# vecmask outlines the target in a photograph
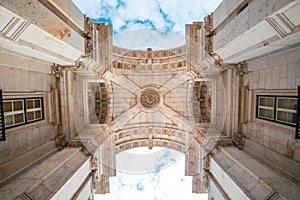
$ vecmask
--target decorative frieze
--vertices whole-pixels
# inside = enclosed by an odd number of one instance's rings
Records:
[[[85,19],[85,28],[83,36],[85,37],[85,52],[86,54],[90,54],[93,50],[93,20],[91,18],[87,17]]]
[[[126,61],[122,61],[121,59],[116,58],[116,60],[112,62],[111,66],[115,69],[130,70],[137,70],[144,71],[142,70],[149,71],[154,71],[158,70],[158,71],[162,70],[175,69],[181,69],[186,68],[187,64],[187,62],[183,57],[179,57],[174,60],[175,61],[170,62],[167,60],[157,60],[150,63],[145,60],[139,60],[135,62]]]
[[[223,68],[223,64],[222,59],[219,55],[213,52],[213,37],[214,33],[213,26],[213,16],[211,15],[209,15],[204,18],[204,48],[206,51],[214,60],[216,67],[221,69]]]
[[[154,51],[150,48],[147,49],[147,51],[139,50],[125,49],[120,47],[114,46],[113,45],[112,53],[117,57],[129,58],[134,59],[145,59],[149,58],[158,59],[164,59],[170,57],[176,56],[183,55],[186,53],[185,50],[185,45],[172,49],[164,50],[158,50]]]
[[[116,146],[116,151],[117,153],[125,150],[137,147],[149,147],[150,149],[154,146],[158,146],[171,148],[179,151],[184,153],[185,145],[185,133],[177,130],[164,128],[140,128],[142,129],[137,129],[124,131],[120,132],[114,134],[114,139]]]
[[[214,34],[213,27],[213,16],[211,15],[207,15],[209,16],[204,17],[204,22],[205,22],[204,26],[205,30],[205,37],[210,37]]]
[[[213,55],[213,35],[214,33],[213,28],[212,15],[209,15],[204,18],[205,23],[204,24],[204,48],[207,52],[209,55]]]

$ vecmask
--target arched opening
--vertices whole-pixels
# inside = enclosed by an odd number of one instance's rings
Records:
[[[105,195],[95,195],[95,200],[105,200],[109,199],[111,200],[118,199],[127,200],[142,199],[146,200],[161,199],[165,200],[182,199],[194,200],[195,199],[206,199],[208,198],[207,194],[192,194],[192,176],[185,176],[185,155],[182,153],[173,149],[161,147],[154,147],[151,150],[146,147],[139,147],[123,151],[117,154],[116,159],[117,177],[110,177],[110,193]],[[134,165],[136,165],[144,167],[144,173],[135,173],[131,170],[134,169]],[[143,171],[140,167],[138,170]]]

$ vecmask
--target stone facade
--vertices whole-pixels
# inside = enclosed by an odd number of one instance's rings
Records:
[[[209,193],[209,199],[297,199],[300,188],[300,143],[295,137],[295,125],[278,120],[280,99],[296,99],[300,78],[299,16],[300,4],[297,0],[282,1],[254,0],[241,1],[233,0],[224,0],[215,11],[203,21],[186,25],[186,43],[175,48],[162,50],[136,50],[126,49],[113,45],[112,27],[104,24],[93,24],[91,20],[83,15],[70,0],[45,1],[41,0],[11,1],[0,0],[0,28],[1,32],[0,87],[5,102],[23,100],[24,123],[5,128],[6,140],[0,142],[0,199],[93,199],[93,193],[104,194],[109,192],[109,177],[116,176],[116,154],[132,148],[161,146],[174,149],[185,154],[186,164],[185,175],[193,177],[193,193]],[[42,98],[42,118],[33,122],[29,121],[29,105],[26,99]],[[267,105],[260,104],[260,97],[273,98],[278,104],[271,108],[278,117],[271,120],[259,116],[259,108],[266,109]],[[3,113],[8,118],[9,112]]]

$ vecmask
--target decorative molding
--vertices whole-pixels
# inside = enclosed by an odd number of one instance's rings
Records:
[[[99,178],[99,174],[98,170],[99,168],[98,161],[96,157],[92,156],[90,160],[90,166],[92,167],[90,167],[92,179],[92,186],[93,190],[97,189],[97,188],[99,184],[100,179]]]
[[[106,87],[105,83],[95,83],[96,85],[94,97],[95,105],[95,110],[90,110],[89,108],[89,120],[91,124],[91,118],[93,113],[96,113],[97,119],[97,123],[100,124],[106,124],[108,105],[108,96]],[[88,83],[91,84],[93,83]],[[90,93],[89,95],[91,95]]]
[[[12,17],[8,23],[2,28],[1,32],[5,37],[14,42],[15,42],[26,29],[30,24],[30,23],[26,21],[16,17]]]
[[[202,144],[206,136],[206,134],[201,131],[198,131],[196,135],[195,133],[194,139],[200,144]]]
[[[211,97],[209,91],[209,90],[205,81],[196,81],[195,80],[193,89],[194,91],[193,104],[194,116],[196,123],[210,123],[211,115]]]
[[[204,43],[205,41],[204,49],[207,51],[209,55],[213,55],[213,33],[214,35],[213,26],[213,19],[212,15],[209,15],[204,18]]]
[[[214,33],[213,26],[213,16],[211,15],[209,15],[204,18],[204,48],[207,52],[214,60],[215,64],[219,69],[223,69],[223,62],[221,57],[217,54],[213,52],[213,37]]]
[[[83,64],[83,62],[86,56],[82,55],[78,60],[76,60],[74,65],[62,65],[54,63],[51,66],[51,74],[53,74],[58,78],[63,76],[63,71],[66,70],[70,70],[76,73],[81,67]]]
[[[117,58],[112,62],[111,66],[115,69],[129,70],[146,71],[166,70],[169,69],[182,69],[186,68],[187,64],[187,61],[182,57],[179,57],[172,59],[172,62],[166,62],[166,60],[161,60],[158,62],[153,63],[149,63],[145,60],[140,59],[136,62],[134,63],[130,61],[125,61],[121,59],[123,58]]]
[[[214,34],[213,27],[213,16],[211,15],[207,15],[209,16],[204,17],[204,22],[205,22],[204,26],[205,30],[205,37],[210,37]]]
[[[294,30],[296,26],[294,25],[284,13],[279,13],[277,14],[266,19],[266,20],[271,27],[275,30],[278,35],[282,38],[286,37],[286,36]]]
[[[54,76],[58,78],[63,76],[63,70],[62,66],[54,63],[53,64],[51,67],[51,74],[56,75]]]
[[[233,141],[235,146],[240,150],[242,150],[245,142],[245,137],[242,133],[238,132],[236,132],[233,137]]]
[[[223,64],[222,68],[226,70],[231,69],[236,69],[237,74],[241,76],[242,76],[248,73],[248,65],[246,61],[244,61],[234,64]]]
[[[185,153],[185,133],[181,131],[173,129],[155,127],[151,128],[143,127],[145,128],[122,131],[114,133],[114,141],[116,145],[116,154],[125,150],[137,147],[148,147],[150,148],[154,146],[158,146],[171,148],[179,151]]]
[[[58,135],[55,140],[56,141],[56,145],[59,151],[63,150],[66,146],[67,142],[66,144],[66,139],[64,135]]]
[[[218,147],[216,148],[224,147],[233,146],[234,144],[234,142],[230,139],[220,139],[222,140],[218,140],[216,146]]]
[[[246,61],[245,61],[238,63],[235,67],[237,70],[237,74],[241,76],[245,75],[246,73],[247,75],[248,69],[248,63],[247,65]]]
[[[82,56],[83,60],[81,64],[81,69],[91,72],[94,74],[96,74],[100,76],[100,78],[105,71],[105,67],[104,67],[99,63],[93,59],[87,56]]]
[[[93,20],[91,18],[87,17],[85,17],[85,25],[84,30],[85,28],[83,35],[85,39],[85,52],[86,54],[90,54],[93,50],[94,49],[93,44]]]

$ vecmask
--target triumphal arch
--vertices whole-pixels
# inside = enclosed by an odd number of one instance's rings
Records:
[[[167,147],[185,154],[185,176],[192,176],[192,193],[208,193],[210,199],[298,199],[300,188],[300,153],[299,132],[300,100],[299,94],[300,74],[299,20],[300,2],[296,0],[283,1],[279,0],[224,0],[214,12],[205,17],[204,21],[186,24],[183,42],[168,48],[162,48],[151,46],[132,48],[116,45],[112,26],[104,23],[95,23],[87,17],[69,0],[0,0],[0,52],[0,108],[1,113],[0,158],[0,199],[93,199],[93,193],[104,194],[109,193],[109,178],[117,175],[116,164],[116,154],[136,147]],[[126,40],[135,42],[136,38],[127,36]]]

